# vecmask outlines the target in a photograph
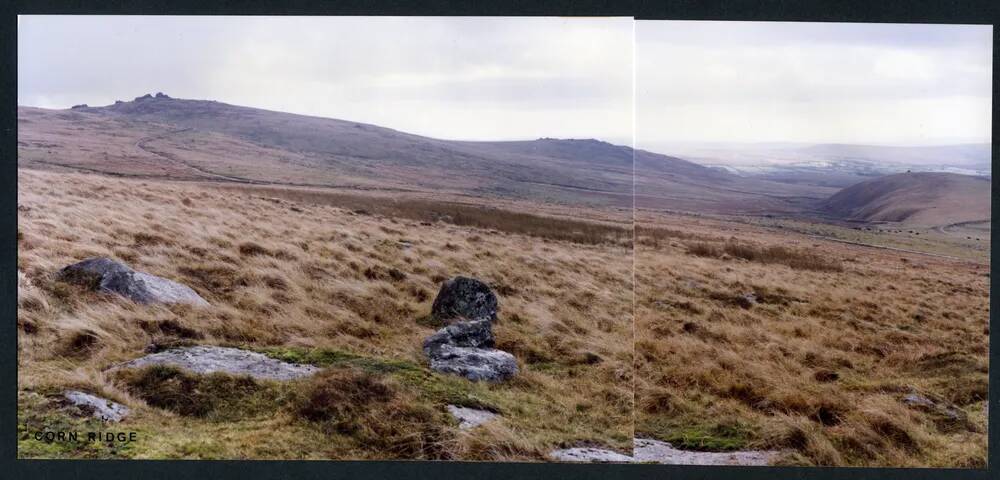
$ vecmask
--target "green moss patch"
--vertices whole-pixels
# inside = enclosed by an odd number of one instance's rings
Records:
[[[260,381],[247,376],[233,376],[218,372],[206,375],[194,374],[172,366],[156,365],[145,368],[119,371],[117,375],[129,391],[153,406],[166,409],[182,415],[204,418],[215,421],[228,421],[268,414],[285,404],[289,393],[289,388],[277,382]]]
[[[747,449],[751,447],[750,442],[755,437],[753,429],[749,426],[739,422],[710,422],[692,425],[686,422],[661,419],[654,419],[637,428],[637,437],[646,435],[670,443],[677,449],[721,452]]]

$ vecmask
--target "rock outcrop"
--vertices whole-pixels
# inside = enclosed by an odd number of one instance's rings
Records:
[[[426,339],[423,345],[424,353],[429,357],[435,357],[439,349],[445,345],[486,349],[494,347],[495,342],[490,323],[487,319],[455,323],[443,328]]]
[[[125,418],[130,413],[130,409],[124,405],[80,391],[71,390],[63,393],[67,403],[76,407],[85,414],[100,419],[105,422],[119,422]]]
[[[136,271],[123,264],[107,258],[94,257],[63,268],[58,275],[60,280],[81,285],[96,291],[118,294],[141,304],[170,303],[182,303],[200,306],[210,305],[191,288],[173,281],[146,273]]]
[[[485,319],[493,322],[497,319],[498,304],[497,298],[488,285],[476,279],[458,276],[444,282],[432,306],[432,314],[436,319],[444,321],[478,320]]]
[[[460,347],[449,345],[442,345],[430,359],[430,365],[431,369],[439,372],[458,375],[472,381],[502,382],[518,374],[516,359],[510,354],[501,350],[491,349]]]
[[[434,371],[462,376],[470,380],[496,382],[507,380],[518,373],[517,360],[509,353],[494,349],[495,340],[492,331],[492,323],[496,320],[497,310],[496,296],[486,284],[478,280],[465,277],[456,277],[444,283],[433,305],[432,314],[435,318],[453,322],[427,338],[423,345],[424,352],[430,360],[430,366]]]
[[[293,364],[274,359],[259,353],[233,348],[210,346],[197,346],[177,348],[145,356],[113,367],[114,370],[123,369],[142,368],[154,365],[172,366],[200,374],[219,372],[235,375],[248,375],[256,379],[277,380],[288,380],[308,376],[318,372],[320,368],[310,365]]]

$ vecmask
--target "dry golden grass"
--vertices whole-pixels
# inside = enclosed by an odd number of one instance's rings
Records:
[[[989,291],[988,265],[816,240],[803,235],[701,218],[663,215],[642,217],[636,241],[636,430],[638,436],[651,436],[692,448],[723,450],[753,448],[786,450],[782,463],[812,465],[983,467],[986,460],[986,422]],[[938,410],[909,407],[901,399],[913,391],[960,410],[959,419],[951,419]]]
[[[314,199],[289,200],[208,185],[117,179],[102,176],[21,170],[18,175],[19,402],[25,418],[63,418],[44,399],[70,387],[88,390],[134,407],[136,414],[121,427],[140,431],[141,442],[118,454],[136,458],[441,458],[481,460],[541,460],[548,448],[592,442],[626,450],[632,438],[632,257],[628,239],[611,233],[607,242],[556,240],[534,231],[503,231],[504,223],[487,228],[390,216],[374,207],[365,214]],[[306,382],[254,385],[219,379],[225,390],[239,385],[237,398],[254,405],[280,405],[260,416],[254,408],[234,412],[226,403],[195,411],[166,408],[179,403],[147,402],[154,382],[115,377],[104,371],[113,364],[143,355],[143,349],[198,343],[260,349],[280,358],[313,360],[329,369],[360,369],[373,378],[356,381],[389,384],[393,395],[373,410],[344,413],[354,420],[379,418],[389,423],[342,431],[303,413],[296,400],[313,388]],[[495,329],[498,347],[516,355],[523,372],[509,383],[488,386],[429,372],[420,344],[435,328],[423,321],[442,281],[460,273],[490,282],[500,297],[501,313]],[[143,306],[55,281],[52,275],[63,266],[93,256],[110,256],[138,269],[188,284],[213,305],[208,308]],[[491,426],[465,432],[443,412],[446,403],[486,406],[502,414]],[[22,442],[21,456],[78,456],[78,452],[41,450]],[[418,439],[397,436],[407,424],[421,434]],[[181,398],[191,382],[179,377]],[[370,442],[380,431],[389,443]]]

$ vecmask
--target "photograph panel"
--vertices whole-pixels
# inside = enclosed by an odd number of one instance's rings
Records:
[[[992,70],[992,26],[954,25],[636,21],[636,450],[650,461],[678,464],[985,468],[987,452]]]
[[[632,447],[632,19],[510,18],[21,16],[18,22],[18,458],[54,459],[272,459],[526,461],[574,460],[578,448],[597,446],[627,456]]]

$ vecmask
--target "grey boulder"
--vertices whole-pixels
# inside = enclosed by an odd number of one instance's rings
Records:
[[[482,348],[461,347],[445,344],[437,348],[435,355],[430,358],[430,368],[438,372],[457,375],[472,381],[500,382],[508,379],[519,373],[515,358],[509,353],[494,349]]]
[[[458,276],[443,282],[432,306],[432,315],[439,320],[488,320],[492,322],[496,320],[498,308],[498,299],[488,285],[476,279]]]
[[[130,410],[127,406],[80,391],[71,390],[64,392],[64,396],[68,403],[77,407],[84,413],[107,422],[118,422],[122,420],[129,414]]]
[[[203,306],[210,305],[191,288],[173,281],[146,273],[136,271],[123,264],[107,258],[94,257],[63,268],[58,275],[61,280],[81,285],[97,291],[117,294],[141,304],[153,304],[157,303],[170,304],[179,303]]]
[[[423,350],[428,357],[434,357],[442,345],[449,345],[461,347],[482,348],[492,348],[495,343],[489,320],[476,320],[478,321],[460,322],[444,327],[426,339],[423,345]]]
[[[207,374],[221,372],[233,375],[248,375],[256,379],[279,380],[289,380],[314,374],[320,370],[316,366],[287,363],[259,353],[233,348],[210,346],[194,346],[177,348],[149,355],[118,365],[113,369],[130,368],[142,368],[155,365],[172,366],[200,374]]]

